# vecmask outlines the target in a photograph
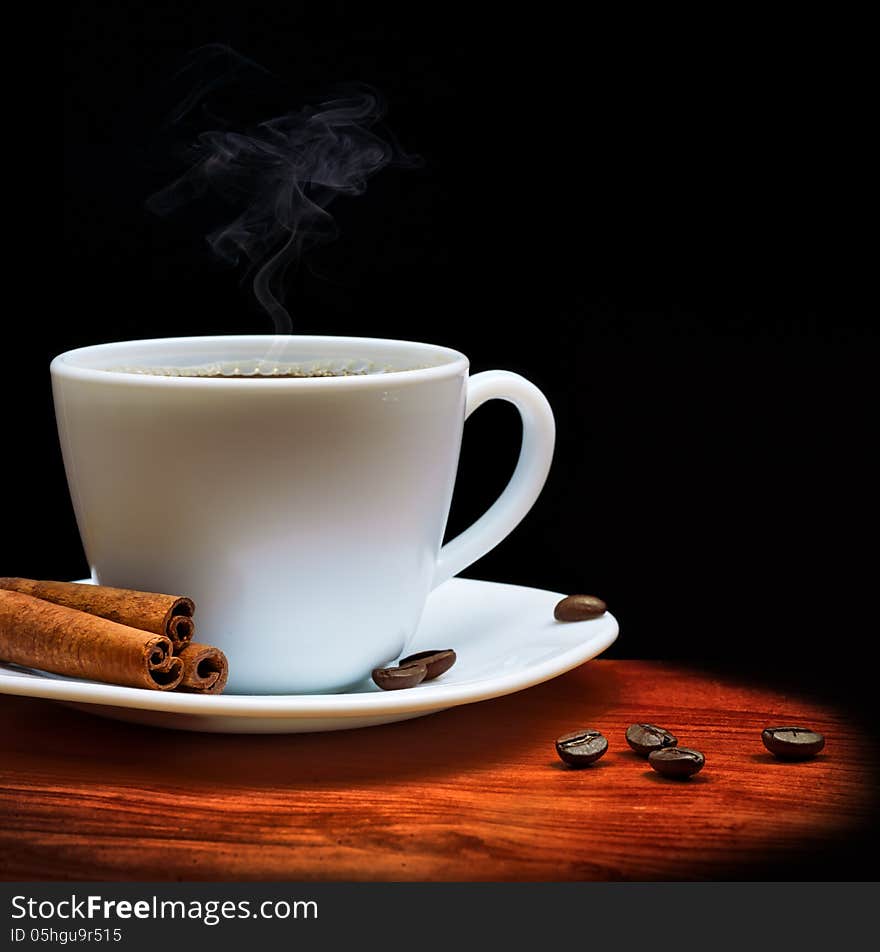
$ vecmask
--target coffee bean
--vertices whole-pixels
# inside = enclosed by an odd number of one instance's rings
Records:
[[[598,617],[605,613],[607,609],[606,603],[597,597],[589,595],[571,595],[559,601],[554,610],[554,617],[559,621],[570,622],[590,619]]]
[[[813,757],[825,747],[825,737],[820,733],[801,727],[773,727],[762,730],[762,740],[766,748],[778,758],[788,760],[805,760]]]
[[[666,777],[683,779],[692,776],[701,770],[705,762],[704,755],[698,751],[682,747],[670,747],[652,751],[648,758],[649,763],[654,770]]]
[[[661,727],[646,723],[638,723],[630,726],[626,732],[626,740],[630,747],[637,753],[645,757],[649,756],[651,752],[666,748],[673,748],[677,746],[678,742],[677,738],[670,732]]]
[[[404,668],[399,667],[381,668],[374,669],[372,673],[372,679],[382,690],[396,690],[414,687],[424,680],[428,671],[424,664],[413,663]]]
[[[572,767],[583,767],[588,766],[602,757],[608,749],[608,742],[602,733],[591,729],[584,729],[561,736],[556,742],[556,751],[561,760]]]
[[[402,668],[421,663],[427,667],[426,681],[433,680],[448,671],[454,664],[456,660],[456,652],[450,648],[441,650],[427,650],[413,654],[401,660],[397,665]]]

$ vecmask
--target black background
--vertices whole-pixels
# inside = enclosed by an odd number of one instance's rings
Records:
[[[500,367],[524,373],[546,392],[558,418],[559,446],[545,493],[518,531],[468,572],[476,577],[602,595],[621,619],[617,656],[703,659],[769,669],[811,664],[861,636],[849,627],[851,549],[865,519],[858,496],[869,447],[867,411],[873,318],[847,295],[860,261],[852,258],[846,214],[850,169],[833,73],[817,37],[727,24],[589,20],[578,28],[564,20],[446,18],[309,5],[187,9],[157,3],[138,13],[115,5],[75,4],[66,40],[64,279],[62,305],[22,368],[32,426],[21,428],[22,449],[53,482],[39,497],[26,470],[3,474],[30,503],[22,529],[38,515],[41,531],[16,533],[11,574],[67,578],[85,573],[56,447],[45,368],[51,356],[70,347],[109,340],[194,334],[272,332],[241,275],[211,257],[197,213],[158,220],[144,211],[144,199],[181,169],[159,127],[176,91],[168,82],[188,52],[206,42],[225,42],[278,75],[297,107],[344,81],[370,82],[388,101],[387,123],[406,150],[423,156],[421,169],[381,171],[361,198],[340,198],[333,207],[341,237],[313,254],[290,282],[288,302],[297,332],[410,338],[449,345],[468,353],[474,371]],[[468,525],[501,489],[515,461],[518,423],[514,410],[495,403],[469,421],[450,533]]]
[[[867,532],[861,490],[867,486],[869,376],[875,360],[873,317],[851,291],[862,263],[850,225],[853,165],[830,38],[815,26],[590,18],[578,25],[559,15],[496,18],[295,4],[188,7],[74,3],[65,41],[65,186],[62,296],[52,318],[34,324],[35,339],[23,356],[16,438],[30,466],[3,473],[17,506],[3,572],[36,577],[76,577],[87,573],[70,509],[52,420],[46,365],[58,351],[95,342],[171,335],[272,332],[241,274],[211,258],[198,214],[156,219],[144,211],[144,199],[181,169],[160,124],[178,90],[168,82],[188,52],[205,43],[226,43],[278,75],[294,109],[342,81],[366,81],[388,101],[387,123],[406,150],[423,156],[421,169],[381,171],[363,196],[336,201],[339,240],[316,251],[290,282],[288,302],[297,332],[410,338],[449,345],[469,354],[473,371],[499,367],[524,373],[546,392],[558,419],[559,445],[545,493],[517,532],[465,574],[562,591],[601,593],[621,620],[622,634],[611,656],[690,659],[783,676],[791,668],[825,679],[841,650],[849,661],[867,636],[849,617],[858,584],[853,548]],[[450,534],[470,523],[501,489],[514,464],[519,425],[513,408],[494,403],[468,423]],[[49,484],[38,493],[32,477],[37,468]]]
[[[178,168],[158,131],[169,102],[168,79],[188,52],[204,43],[224,42],[281,76],[297,107],[341,81],[363,81],[380,89],[389,104],[387,122],[405,149],[423,156],[421,169],[384,169],[362,195],[333,205],[341,237],[313,254],[290,282],[288,300],[297,332],[408,338],[449,345],[469,354],[473,372],[498,367],[521,372],[545,391],[556,413],[560,440],[544,495],[520,527],[466,575],[563,591],[600,593],[621,621],[621,637],[608,656],[680,659],[812,691],[856,708],[870,686],[874,631],[856,619],[874,538],[868,519],[871,381],[876,363],[874,317],[857,288],[866,266],[858,136],[851,94],[859,81],[858,53],[823,23],[651,18],[632,12],[618,21],[591,13],[575,22],[559,8],[482,16],[449,7],[409,10],[326,4],[182,5],[153,3],[142,9],[74,3],[64,39],[64,230],[36,284],[40,313],[25,316],[24,346],[5,383],[15,386],[15,412],[8,417],[17,461],[0,475],[8,508],[0,574],[67,579],[86,574],[57,449],[47,371],[49,358],[71,347],[117,339],[195,334],[272,332],[240,274],[211,259],[197,215],[151,219],[143,201]],[[469,421],[449,533],[472,521],[500,491],[515,461],[519,422],[511,408],[494,403]]]

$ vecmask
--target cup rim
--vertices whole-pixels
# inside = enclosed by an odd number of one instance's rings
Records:
[[[440,345],[398,339],[323,335],[217,335],[153,338],[109,342],[76,348],[57,355],[50,363],[50,373],[55,377],[102,383],[111,383],[152,387],[205,387],[219,389],[258,387],[262,390],[294,387],[300,389],[336,387],[350,388],[421,383],[430,380],[454,376],[469,369],[469,359],[459,351]],[[354,374],[348,376],[259,378],[239,377],[177,376],[137,373],[77,365],[76,360],[119,349],[148,345],[156,347],[177,344],[230,345],[263,342],[268,346],[279,340],[347,346],[379,346],[404,351],[413,349],[445,358],[444,362],[436,365],[370,374]]]

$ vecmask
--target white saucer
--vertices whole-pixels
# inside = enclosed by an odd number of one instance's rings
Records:
[[[440,586],[429,598],[419,629],[407,653],[428,649],[454,648],[458,658],[455,666],[437,680],[400,691],[382,692],[368,679],[359,691],[343,694],[301,695],[234,695],[204,696],[145,690],[66,678],[0,665],[0,693],[58,700],[92,714],[147,725],[195,731],[245,733],[289,733],[339,730],[383,724],[438,712],[444,709],[509,694],[549,680],[597,656],[616,640],[619,625],[610,612],[594,620],[570,623],[555,622],[552,610],[563,595],[543,590],[489,582],[454,578]]]

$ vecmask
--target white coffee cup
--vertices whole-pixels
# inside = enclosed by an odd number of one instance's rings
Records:
[[[104,344],[66,352],[52,362],[51,373],[61,447],[81,537],[94,579],[101,584],[192,596],[196,601],[197,640],[219,646],[230,659],[229,693],[308,693],[346,690],[401,655],[416,629],[429,592],[495,547],[527,514],[544,484],[552,458],[555,429],[550,404],[536,387],[513,372],[487,371],[468,379],[468,359],[459,352],[434,345],[377,339],[249,336],[162,339]],[[481,404],[494,397],[512,402],[522,415],[524,440],[515,472],[500,498],[474,525],[441,548],[457,470],[464,420]],[[262,376],[278,368],[311,371],[349,369],[352,375],[270,379]],[[178,375],[236,370],[262,378]]]

